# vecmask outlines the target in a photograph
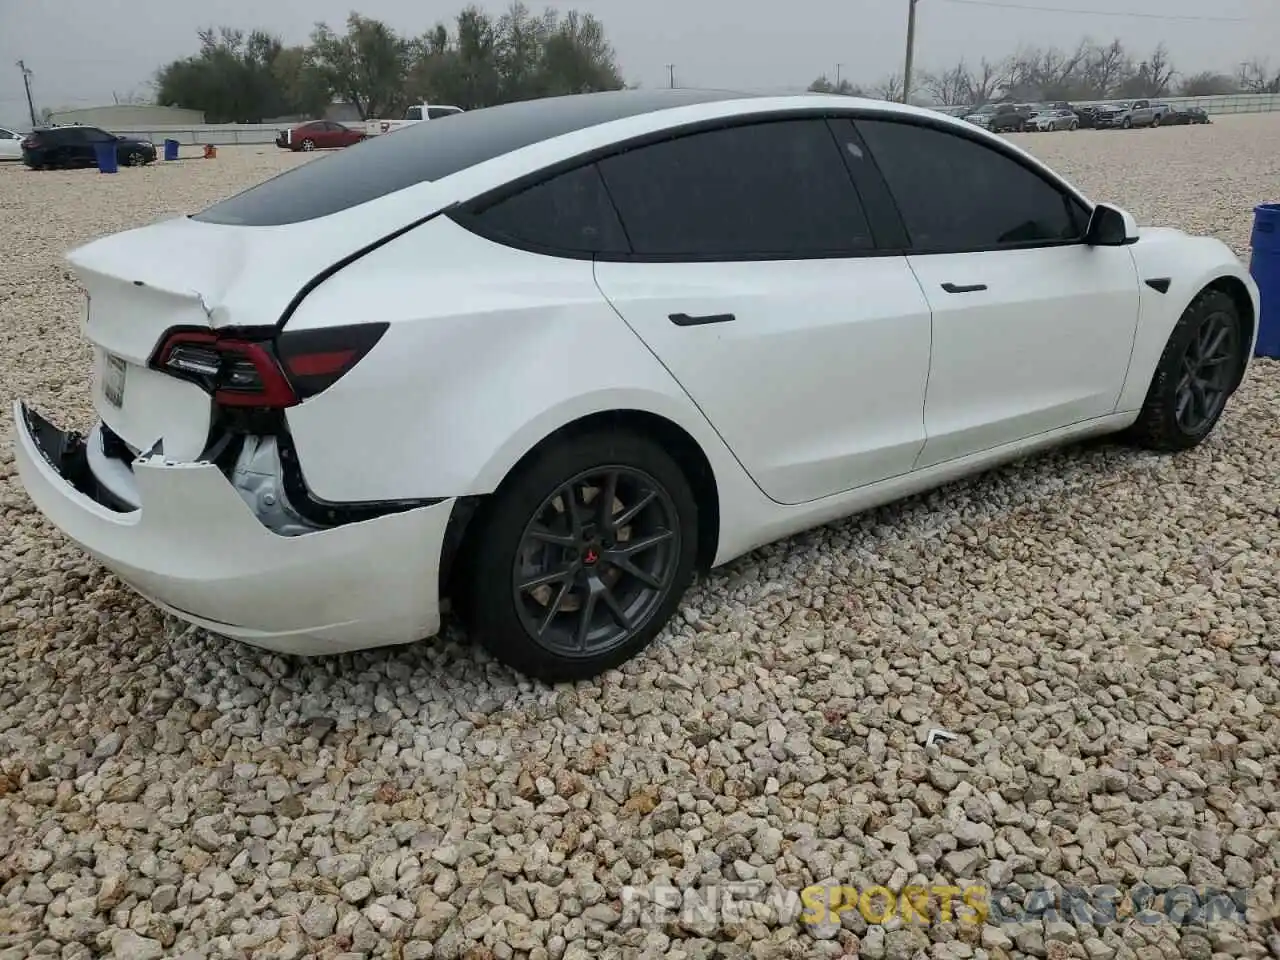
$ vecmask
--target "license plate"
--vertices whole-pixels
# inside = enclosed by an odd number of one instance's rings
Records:
[[[121,407],[126,383],[127,363],[122,359],[111,354],[106,354],[105,359],[103,377],[103,390],[106,400],[115,407]]]

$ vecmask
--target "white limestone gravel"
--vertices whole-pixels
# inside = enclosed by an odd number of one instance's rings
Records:
[[[596,682],[549,690],[503,670],[454,634],[409,648],[306,662],[270,655],[169,622],[42,523],[14,475],[8,404],[21,395],[68,424],[88,425],[87,352],[78,339],[79,295],[58,258],[72,244],[203,205],[301,160],[266,148],[222,148],[219,157],[104,175],[0,168],[0,888],[0,957],[528,958],[1039,957],[1097,960],[1257,957],[1280,950],[1275,880],[1280,872],[1280,499],[1280,366],[1259,362],[1210,442],[1178,458],[1155,457],[1105,443],[1054,453],[755,552],[695,588],[676,623],[647,655]],[[1246,255],[1252,204],[1280,196],[1280,114],[1153,131],[1031,135],[1016,138],[1095,196],[1125,204],[1141,219],[1216,234]],[[1012,924],[870,924],[852,910],[838,923],[806,924],[780,892],[826,882],[861,887],[985,883],[1021,898],[1040,888],[1204,885],[1239,890],[1249,909],[1242,922],[1193,916],[1188,923],[1032,915]],[[755,905],[726,912],[638,910],[627,889],[723,890]],[[954,742],[923,747],[933,727],[957,733]]]

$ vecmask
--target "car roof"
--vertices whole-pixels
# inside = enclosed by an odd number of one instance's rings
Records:
[[[195,214],[196,220],[233,226],[281,226],[336,214],[386,223],[403,220],[409,210],[446,206],[510,184],[523,177],[621,143],[700,124],[763,117],[778,119],[820,112],[925,118],[931,123],[971,132],[972,126],[938,111],[897,103],[835,94],[751,92],[681,88],[600,92],[515,102],[457,114],[446,128],[417,123],[365,141],[350,149],[301,165]]]

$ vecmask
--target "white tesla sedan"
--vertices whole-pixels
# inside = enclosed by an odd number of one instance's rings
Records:
[[[50,520],[139,592],[176,615],[218,633],[281,651],[313,655],[417,640],[438,630],[442,595],[453,598],[475,638],[516,669],[551,680],[589,676],[640,651],[670,618],[696,569],[714,567],[775,539],[1066,440],[1123,430],[1144,446],[1171,452],[1197,445],[1214,426],[1250,362],[1259,307],[1257,286],[1220,241],[1138,226],[1123,210],[1094,203],[1022,150],[972,125],[921,109],[836,96],[765,97],[681,90],[620,92],[515,103],[408,128],[292,170],[196,214],[97,240],[68,255],[88,294],[83,330],[97,353],[92,395],[101,420],[82,438],[17,405],[17,462],[28,493]]]

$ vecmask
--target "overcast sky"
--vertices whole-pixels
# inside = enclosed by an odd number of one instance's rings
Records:
[[[17,60],[24,59],[31,70],[36,108],[110,104],[113,94],[145,93],[157,65],[195,51],[197,28],[210,24],[267,29],[294,43],[304,41],[316,19],[339,25],[353,7],[408,34],[419,34],[438,19],[450,20],[466,0],[191,0],[0,0],[0,120],[19,121],[27,112]],[[834,75],[839,62],[844,76],[868,83],[902,67],[907,0],[580,0],[556,5],[595,13],[604,23],[627,81],[653,86],[668,83],[667,63],[674,63],[677,84],[691,86],[804,88],[819,73]],[[1073,46],[1085,33],[1098,39],[1117,37],[1143,51],[1164,40],[1177,67],[1189,73],[1208,68],[1234,73],[1240,62],[1280,45],[1280,0],[919,0],[917,62],[921,68],[953,64],[958,58],[1000,57],[1023,44]],[[506,8],[506,0],[479,4],[495,13]],[[1107,10],[1148,16],[1101,15]]]

